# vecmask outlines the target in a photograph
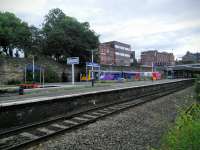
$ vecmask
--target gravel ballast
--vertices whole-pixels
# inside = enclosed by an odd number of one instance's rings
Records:
[[[47,141],[33,147],[29,148],[29,150],[45,150],[49,149],[54,150],[63,150],[61,149],[77,150],[139,150],[148,149],[152,147],[158,148],[160,144],[162,135],[172,126],[178,113],[194,102],[193,98],[193,88],[191,87],[184,90],[169,95],[133,108],[128,109],[122,112],[105,118],[96,122],[83,127],[74,131],[60,135],[55,136]]]

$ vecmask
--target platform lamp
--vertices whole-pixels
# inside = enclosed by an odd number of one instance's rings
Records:
[[[33,55],[32,65],[33,65],[32,71],[33,75],[32,73],[33,77],[32,75],[33,81],[34,83],[35,81],[35,58],[34,57],[36,56]]]
[[[27,72],[26,74],[27,68],[25,64],[24,73],[24,81],[25,85],[27,81]]]
[[[94,73],[93,75],[94,66],[93,68],[94,59],[94,55],[93,57],[94,53],[93,51],[95,50],[92,50],[92,81],[94,78]]]
[[[94,63],[94,52],[98,51],[98,49],[93,49],[91,50],[92,54],[91,58],[92,64],[92,81],[94,79],[94,75],[93,70],[94,72],[94,65],[93,67]]]

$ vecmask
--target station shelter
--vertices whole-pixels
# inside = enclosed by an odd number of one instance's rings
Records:
[[[36,63],[33,67],[33,64],[27,64],[26,66],[25,64],[24,73],[24,82],[26,83],[27,81],[31,82],[29,81],[36,82],[40,82],[41,85],[44,81],[44,68],[39,65],[36,65]]]
[[[165,70],[165,71],[167,78],[194,78],[198,75],[200,75],[200,63],[196,64],[186,64],[182,65],[168,66]]]

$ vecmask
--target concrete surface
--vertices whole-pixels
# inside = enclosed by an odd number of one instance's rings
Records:
[[[182,79],[176,79],[172,80],[166,79],[167,80],[149,81],[138,81],[119,83],[95,83],[95,85],[96,86],[92,87],[90,82],[81,82],[74,84],[76,85],[71,85],[71,83],[61,83],[47,84],[45,85],[52,86],[59,86],[57,87],[47,88],[41,89],[43,88],[33,89],[25,89],[25,94],[23,95],[19,95],[17,94],[13,95],[13,94],[2,96],[0,98],[0,105],[2,105],[10,103],[21,103],[19,102],[25,103],[25,101],[42,100],[48,99],[52,99],[59,96],[63,97],[65,96],[67,97],[71,95],[84,94],[92,92],[96,92],[104,90],[109,90],[121,88],[126,88],[139,86],[146,85],[156,84],[169,82],[173,82],[181,80]]]

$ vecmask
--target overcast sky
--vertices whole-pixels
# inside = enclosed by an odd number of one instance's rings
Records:
[[[65,14],[76,18],[82,22],[86,21],[90,23],[91,27],[96,33],[100,35],[100,42],[104,42],[114,40],[126,43],[131,45],[133,50],[135,50],[138,59],[141,51],[156,49],[162,51],[173,52],[178,59],[185,54],[188,50],[192,52],[200,52],[200,0],[0,0],[0,11],[9,11],[15,13],[20,18],[30,24],[40,27],[45,15],[52,8],[61,8]]]

